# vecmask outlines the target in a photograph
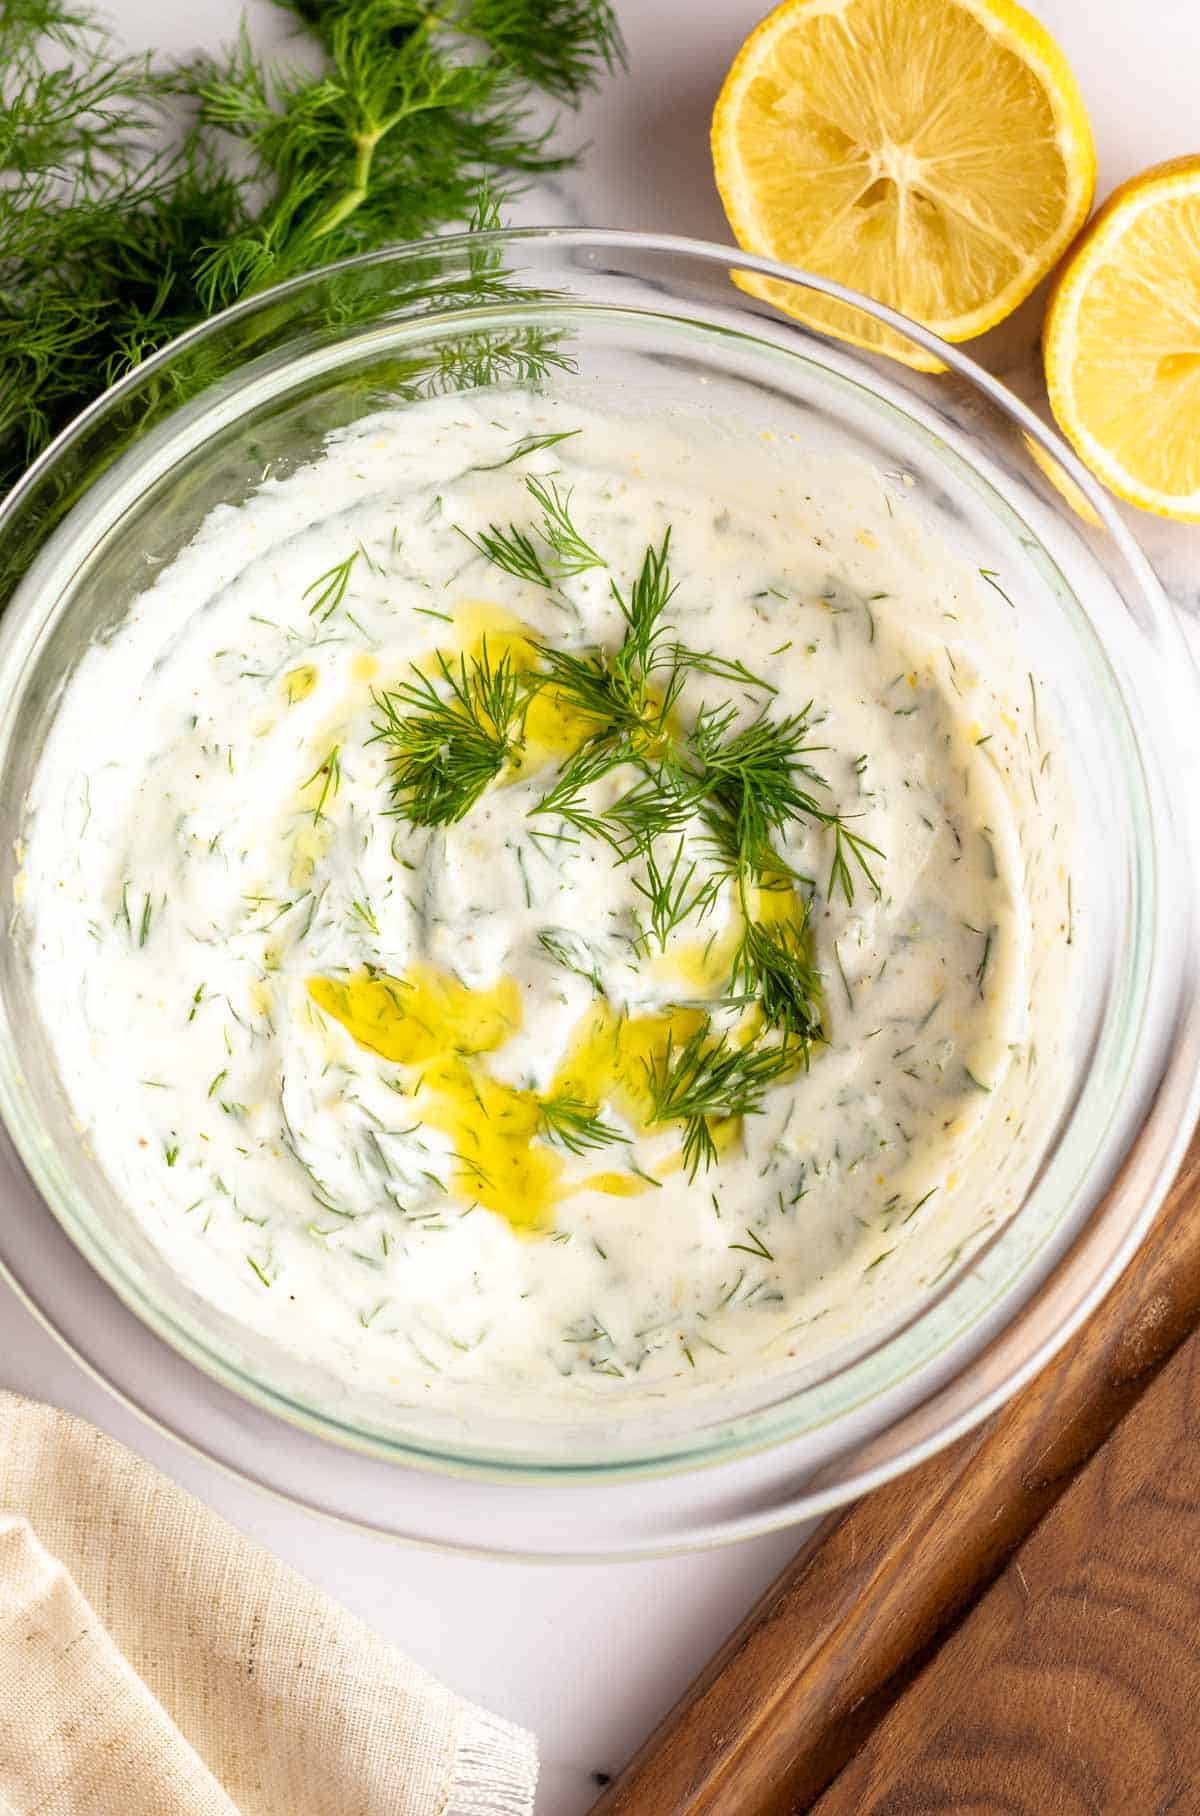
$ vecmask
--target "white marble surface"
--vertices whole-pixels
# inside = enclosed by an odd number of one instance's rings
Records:
[[[652,1563],[545,1567],[486,1563],[417,1553],[323,1523],[232,1480],[144,1426],[79,1369],[0,1284],[0,1383],[66,1406],[102,1425],[305,1573],[460,1691],[537,1730],[544,1761],[538,1816],[578,1816],[594,1794],[593,1772],[614,1771],[795,1548],[796,1534],[774,1535],[731,1551]],[[761,0],[625,0],[619,5],[631,51],[631,75],[610,81],[567,129],[591,144],[580,170],[519,202],[515,218],[665,230],[728,239],[708,167],[707,125],[712,99],[739,41],[766,9]],[[1195,103],[1200,51],[1198,0],[1145,0],[1135,9],[1115,0],[1034,0],[1033,10],[1057,33],[1083,87],[1099,149],[1099,195],[1151,161],[1200,148]],[[193,0],[186,8],[151,0],[107,0],[116,28],[131,45],[179,53],[232,35],[240,10],[237,0]],[[1200,533],[1129,514],[1170,591],[1191,616],[1200,608]],[[1010,323],[975,346],[982,359],[1029,399],[1038,396],[1037,298]],[[255,29],[279,32],[278,15],[258,0]]]

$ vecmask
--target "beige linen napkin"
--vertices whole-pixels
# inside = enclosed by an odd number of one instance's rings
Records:
[[[461,1700],[291,1570],[100,1431],[62,1412],[0,1391],[0,1816],[296,1816],[529,1816],[537,1777],[535,1742],[527,1733]]]

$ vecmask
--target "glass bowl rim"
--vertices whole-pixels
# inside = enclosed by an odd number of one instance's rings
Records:
[[[902,313],[830,278],[719,242],[632,229],[534,226],[477,230],[395,243],[306,270],[232,304],[165,343],[104,390],[63,427],[0,502],[0,533],[46,472],[83,433],[148,378],[185,351],[220,333],[232,324],[315,283],[392,262],[526,243],[621,248],[682,255],[798,285],[865,313],[921,347],[985,395],[1063,467],[1099,515],[1154,606],[1183,643],[1168,599],[1138,540],[1126,526],[1115,503],[1067,441],[980,364]],[[813,328],[820,337],[842,347],[852,344]]]
[[[1154,634],[1177,644],[1191,665],[1181,629],[1150,563],[1116,508],[1069,446],[1024,403],[968,356],[891,309],[830,280],[729,246],[679,236],[611,229],[526,227],[459,234],[397,244],[306,271],[234,304],[171,341],[127,373],[66,426],[0,504],[0,533],[20,510],[28,493],[83,434],[182,352],[220,334],[232,324],[295,293],[349,272],[511,246],[551,243],[566,250],[611,248],[671,255],[709,267],[736,268],[804,287],[863,311],[916,343],[969,383],[1059,465],[1095,509],[1152,615]],[[712,1443],[700,1432],[686,1449],[610,1465],[570,1461],[561,1464],[469,1454],[456,1458],[451,1447],[430,1446],[358,1431],[328,1413],[294,1402],[283,1392],[198,1349],[172,1317],[129,1297],[96,1258],[97,1243],[82,1244],[73,1226],[67,1232],[105,1282],[175,1352],[242,1397],[313,1434],[403,1464],[505,1480],[572,1477],[594,1480],[677,1473],[787,1443],[795,1433],[777,1429],[768,1436],[747,1432]],[[1121,1248],[1122,1259],[1132,1253],[1175,1169],[1189,1125],[1187,1118],[1157,1169],[1154,1187]],[[1074,1314],[1036,1352],[1039,1364],[1064,1343],[1103,1289],[1094,1281]],[[969,1420],[979,1419],[1028,1373],[1026,1364],[1012,1375],[1012,1388],[991,1389]],[[0,628],[0,656],[10,660],[16,627],[10,614]],[[755,1428],[787,1403],[777,1401],[737,1422]],[[967,1427],[961,1418],[942,1440],[924,1442],[922,1455]],[[1193,1112],[1200,1094],[1200,1074],[1194,1070],[1189,1096]],[[57,1220],[60,1212],[35,1183],[38,1195]],[[817,338],[843,348],[845,343],[816,329]],[[596,313],[617,313],[620,305],[600,303]],[[755,316],[754,299],[743,293],[742,304]],[[448,320],[471,310],[442,309]],[[25,1163],[24,1143],[14,1137],[14,1144]],[[917,1322],[932,1306],[926,1304],[913,1319]]]

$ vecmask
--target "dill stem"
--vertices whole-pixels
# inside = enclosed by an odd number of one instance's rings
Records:
[[[376,149],[381,140],[403,116],[403,110],[399,110],[389,120],[354,132],[351,139],[356,148],[356,159],[350,187],[332,203],[312,228],[313,238],[321,238],[334,231],[365,201],[369,192],[370,175]]]

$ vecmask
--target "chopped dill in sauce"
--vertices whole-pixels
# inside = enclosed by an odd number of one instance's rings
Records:
[[[625,1390],[677,1376],[686,1383],[840,1341],[891,1294],[925,1291],[1003,1212],[1021,1186],[1024,1119],[1040,1083],[1029,1027],[1041,928],[1074,951],[1082,914],[1071,875],[1050,852],[1053,718],[1033,676],[1001,693],[960,626],[1016,604],[993,570],[912,554],[898,530],[908,506],[866,469],[835,477],[728,424],[711,438],[512,392],[387,410],[331,438],[322,457],[208,523],[69,684],[34,788],[21,916],[37,932],[39,1002],[78,1120],[114,1185],[196,1289],[275,1338],[402,1390],[419,1378]],[[100,730],[86,704],[99,691],[130,706]]]

